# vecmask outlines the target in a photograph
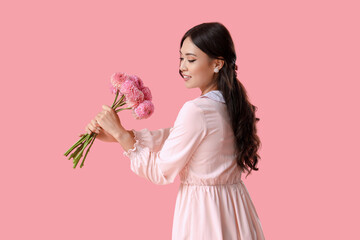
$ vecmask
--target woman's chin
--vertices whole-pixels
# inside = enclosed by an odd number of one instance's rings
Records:
[[[185,82],[185,86],[188,88],[192,88],[192,86],[189,82]]]

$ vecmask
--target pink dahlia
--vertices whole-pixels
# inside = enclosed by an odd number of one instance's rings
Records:
[[[128,74],[121,72],[118,72],[114,73],[111,77],[111,83],[114,87],[115,88],[119,89],[124,82],[129,79],[130,76]]]
[[[139,104],[144,101],[144,95],[141,90],[139,90],[135,84],[135,82],[131,80],[126,80],[121,86],[119,90],[120,90],[121,93],[125,95],[126,101],[129,107],[137,107],[138,105]]]
[[[143,92],[144,96],[144,100],[150,100],[151,102],[152,98],[152,95],[150,89],[148,87],[144,87],[140,90]]]
[[[135,86],[140,90],[142,90],[142,89],[144,86],[143,82],[139,77],[135,75],[132,75],[128,78],[133,81]]]
[[[131,107],[137,107],[140,103],[144,101],[144,96],[143,92],[138,89],[134,87],[133,89],[132,87],[132,91],[126,94],[125,95],[126,101],[128,106]]]
[[[116,88],[111,82],[109,87],[112,94],[116,94],[118,90],[117,86]]]
[[[154,111],[154,106],[152,102],[148,100],[145,100],[139,104],[136,108],[133,108],[132,114],[135,119],[145,119],[149,117]]]

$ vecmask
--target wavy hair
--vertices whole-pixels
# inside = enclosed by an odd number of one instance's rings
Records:
[[[225,26],[218,22],[207,22],[195,26],[185,33],[181,40],[180,46],[180,50],[185,39],[189,37],[196,46],[209,56],[210,59],[220,59],[224,60],[224,65],[220,70],[216,80],[217,88],[223,94],[227,108],[227,111],[230,117],[232,127],[235,138],[237,164],[241,167],[242,171],[246,170],[248,172],[246,177],[250,174],[252,170],[258,171],[259,170],[256,166],[260,158],[258,152],[261,142],[257,134],[256,122],[261,120],[254,115],[257,107],[251,104],[248,98],[247,93],[242,83],[238,80],[237,75],[236,54],[233,41],[229,32]],[[178,73],[182,76],[180,69]]]

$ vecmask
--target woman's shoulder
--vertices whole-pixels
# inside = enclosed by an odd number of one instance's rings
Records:
[[[173,129],[175,127],[186,128],[186,131],[196,133],[205,131],[206,133],[206,118],[203,109],[199,107],[196,101],[190,100],[184,103],[179,112],[175,121]]]
[[[185,121],[189,123],[193,123],[194,124],[195,122],[200,123],[206,123],[208,118],[210,117],[211,113],[212,113],[217,110],[216,109],[209,100],[202,98],[194,98],[196,99],[189,100],[184,103],[179,112],[177,117],[177,121]]]
[[[213,106],[217,104],[218,102],[213,100],[213,99],[207,97],[199,96],[199,97],[189,100],[184,103],[184,105],[187,104],[191,104],[195,105],[200,108],[208,106]]]
[[[179,114],[183,114],[183,113],[195,115],[202,115],[203,109],[201,106],[201,104],[197,99],[193,99],[185,102],[181,108]]]
[[[200,110],[201,110],[204,115],[215,112],[222,111],[225,106],[226,108],[226,105],[220,102],[210,98],[200,96],[196,98],[188,101],[184,103],[184,107],[186,105],[193,105]]]

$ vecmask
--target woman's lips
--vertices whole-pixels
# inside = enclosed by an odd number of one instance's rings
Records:
[[[186,75],[182,75],[185,77],[183,77],[185,81],[189,80],[191,77]]]

